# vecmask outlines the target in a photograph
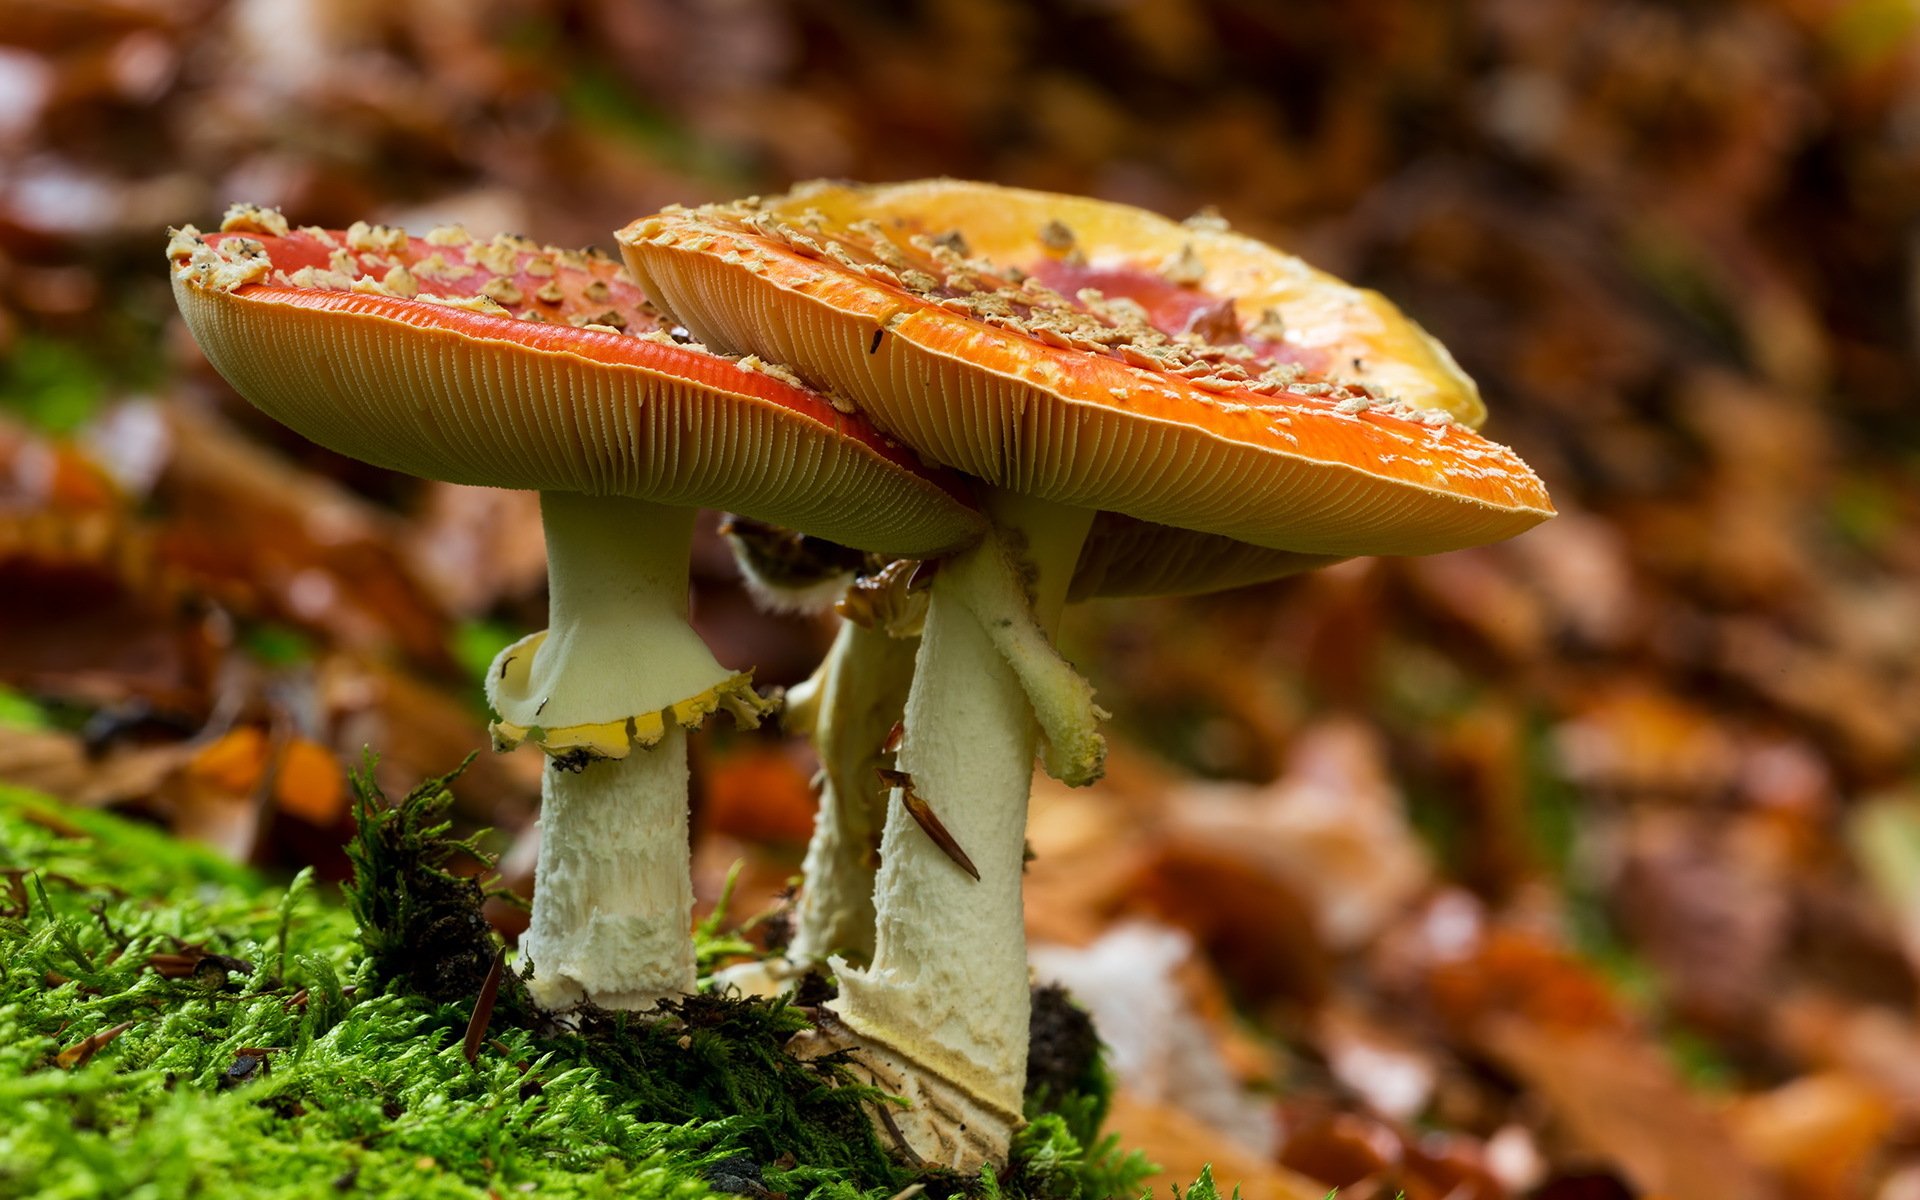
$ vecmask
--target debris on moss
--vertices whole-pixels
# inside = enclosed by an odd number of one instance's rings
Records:
[[[1025,1091],[1029,1101],[1045,1107],[1049,1097],[1089,1094],[1104,1097],[1111,1091],[1101,1073],[1100,1042],[1090,1014],[1074,1002],[1064,987],[1057,984],[1039,984],[1032,989],[1028,1067]],[[1098,1117],[1105,1118],[1104,1102]]]
[[[1124,1150],[1117,1135],[1100,1133],[1112,1098],[1114,1083],[1101,1055],[1101,1046],[1090,1015],[1057,984],[1043,984],[1033,988],[1026,1106],[1027,1125],[1015,1134],[1009,1168],[1002,1177],[1004,1192],[987,1191],[986,1195],[1069,1200],[1093,1196],[1132,1197],[1145,1195],[1145,1182],[1157,1169],[1138,1152]]]
[[[441,1002],[476,997],[501,946],[481,909],[490,892],[480,880],[448,869],[460,859],[488,867],[491,861],[473,838],[453,838],[446,815],[452,803],[451,785],[473,760],[471,755],[453,773],[420,784],[398,802],[389,802],[374,782],[371,761],[351,776],[357,832],[346,848],[354,873],[346,894],[374,980]]]

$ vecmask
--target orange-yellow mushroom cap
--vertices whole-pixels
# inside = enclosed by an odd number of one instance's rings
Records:
[[[1121,205],[973,184],[941,181],[867,188],[816,184],[775,200],[667,211],[634,223],[619,235],[629,264],[649,294],[712,343],[778,357],[857,404],[860,413],[928,458],[1014,491],[1279,550],[1322,556],[1437,552],[1512,537],[1554,512],[1540,481],[1517,456],[1461,424],[1482,416],[1476,392],[1440,347],[1378,296],[1345,286],[1262,244],[1208,226],[1196,228]]]
[[[506,237],[480,241],[455,228],[411,238],[400,230],[358,224],[349,230],[291,229],[276,212],[236,207],[219,235],[180,230],[169,246],[176,298],[191,330],[213,365],[253,404],[312,440],[354,458],[418,476],[470,484],[627,497],[671,505],[728,508],[866,549],[901,555],[937,554],[970,543],[982,527],[961,479],[922,464],[914,454],[773,363],[716,354],[665,331],[643,295],[613,260]]]

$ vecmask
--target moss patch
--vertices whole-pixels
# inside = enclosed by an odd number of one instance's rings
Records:
[[[312,895],[301,879],[284,892],[268,889],[247,873],[149,830],[0,789],[0,885],[0,939],[0,1195],[305,1197],[324,1194],[474,1197],[482,1193],[693,1198],[710,1194],[699,1171],[726,1156],[737,1129],[725,1120],[682,1125],[644,1121],[614,1082],[522,1030],[507,1030],[470,1066],[460,1051],[463,1010],[372,988],[349,912]],[[233,969],[180,969],[212,955],[239,962]]]
[[[462,1051],[476,991],[497,943],[462,914],[486,889],[455,869],[466,850],[444,828],[445,782],[436,780],[394,805],[362,785],[363,835],[353,850],[364,879],[342,904],[311,890],[304,875],[284,889],[156,831],[0,787],[0,1195],[99,1196],[536,1195],[689,1198],[720,1194],[823,1200],[881,1200],[916,1182],[925,1194],[1073,1200],[1139,1196],[1145,1165],[1096,1133],[1106,1087],[1038,1101],[1012,1167],[998,1179],[916,1174],[882,1155],[834,1064],[800,1064],[781,1049],[808,1018],[798,1006],[713,996],[691,997],[663,1024],[593,1013],[574,1031],[547,1027],[510,974],[472,1063]]]

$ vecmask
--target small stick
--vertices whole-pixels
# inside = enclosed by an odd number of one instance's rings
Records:
[[[59,1052],[55,1060],[57,1065],[65,1069],[75,1069],[83,1065],[99,1051],[133,1026],[135,1022],[127,1021],[90,1036]]]
[[[505,951],[503,946],[497,953],[482,986],[465,1034],[463,1052],[467,1062],[474,1065],[488,1028],[504,972],[504,961]]]
[[[927,836],[957,865],[976,881],[981,879],[980,871],[933,811],[929,803],[915,793],[911,775],[907,772],[878,767],[877,772],[884,783],[900,790],[906,809]]]

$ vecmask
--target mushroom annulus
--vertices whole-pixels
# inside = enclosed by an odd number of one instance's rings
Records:
[[[689,550],[697,507],[729,508],[888,554],[933,554],[969,544],[982,527],[959,482],[922,467],[911,454],[767,361],[715,354],[660,327],[651,305],[614,260],[503,236],[481,241],[454,227],[411,238],[402,230],[360,223],[345,231],[290,227],[278,212],[237,205],[216,235],[177,230],[168,248],[177,302],[206,357],[252,404],[311,440],[350,457],[419,477],[539,491],[549,561],[550,627],[504,649],[487,675],[496,749],[531,741],[544,751],[542,833],[531,924],[521,943],[536,1000],[547,1008],[645,1009],[695,987],[687,813],[687,731],[720,709],[751,725],[768,709],[746,673],[723,668],[689,625]]]
[[[875,955],[863,971],[839,963],[836,1012],[874,1080],[912,1105],[892,1120],[914,1153],[965,1168],[1002,1157],[1020,1115],[1029,1007],[1020,884],[1025,813],[1036,746],[1052,774],[1079,783],[1098,774],[1102,749],[1090,690],[1052,648],[1052,635],[1095,515],[1103,511],[1288,553],[1325,556],[1434,553],[1511,537],[1553,514],[1543,487],[1518,456],[1467,428],[1484,415],[1477,394],[1442,348],[1385,302],[1208,219],[1182,224],[1122,205],[947,180],[877,187],[811,185],[781,198],[661,212],[620,233],[626,262],[654,300],[712,345],[778,357],[927,458],[981,480],[994,531],[981,544],[945,560],[933,579],[881,851]],[[931,811],[977,869],[977,880],[915,818],[915,804]]]

